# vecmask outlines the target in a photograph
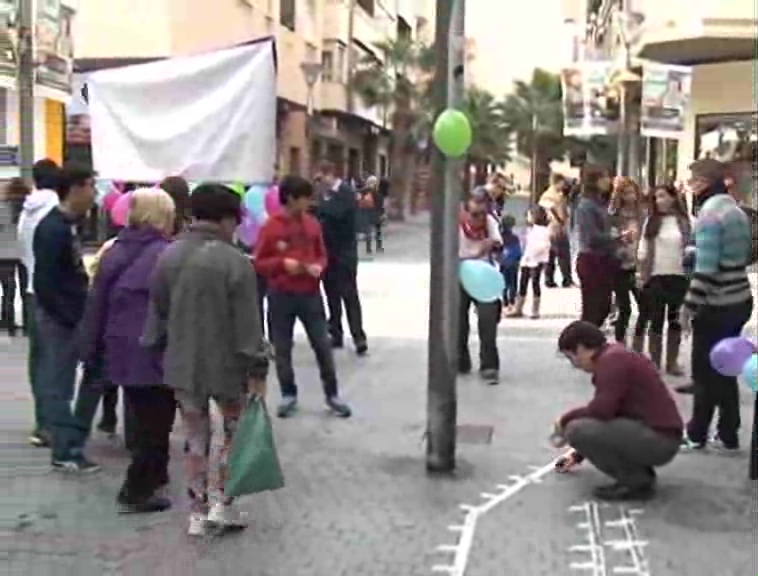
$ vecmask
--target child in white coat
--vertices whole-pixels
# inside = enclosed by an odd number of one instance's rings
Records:
[[[525,238],[523,254],[520,263],[520,276],[519,293],[514,307],[508,317],[522,317],[525,302],[530,282],[532,289],[532,305],[530,317],[534,319],[539,318],[540,312],[542,271],[549,260],[550,249],[551,245],[550,234],[548,227],[548,216],[546,210],[540,206],[533,206],[527,214],[528,229]]]

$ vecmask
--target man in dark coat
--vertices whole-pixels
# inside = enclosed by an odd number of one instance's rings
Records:
[[[358,208],[357,196],[355,190],[338,176],[334,165],[327,162],[320,166],[317,178],[322,186],[322,193],[317,203],[316,212],[321,225],[328,256],[328,263],[323,278],[329,313],[329,329],[332,340],[333,347],[340,348],[345,344],[342,325],[342,306],[344,305],[350,331],[357,353],[362,356],[368,352],[367,339],[363,329],[362,310],[357,285],[357,269],[358,261],[356,219]]]

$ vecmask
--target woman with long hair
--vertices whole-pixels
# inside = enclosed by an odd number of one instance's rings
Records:
[[[643,219],[642,197],[640,189],[635,181],[626,176],[616,179],[610,202],[609,211],[611,218],[612,233],[617,242],[617,254],[619,266],[614,278],[614,292],[618,313],[614,327],[616,342],[625,342],[631,314],[631,295],[639,305],[640,299],[636,284],[637,251]]]
[[[169,436],[174,419],[175,403],[173,391],[164,385],[163,361],[159,352],[141,346],[140,341],[148,313],[150,288],[154,268],[162,252],[168,245],[175,230],[176,207],[170,195],[161,188],[134,190],[130,199],[128,224],[103,256],[94,279],[83,326],[82,358],[87,364],[97,361],[102,353],[106,381],[123,388],[125,404],[132,418],[134,444],[131,448],[132,459],[117,500],[124,512],[140,513],[161,511],[170,507],[170,501],[158,495],[157,490],[168,482]]]
[[[606,169],[593,166],[585,166],[582,178],[582,196],[576,211],[579,246],[576,265],[581,287],[582,310],[581,319],[601,327],[610,313],[615,276],[618,266],[615,241],[611,233],[610,217],[605,200],[611,189],[611,180]]]
[[[649,321],[648,343],[650,356],[658,368],[662,367],[664,321],[668,322],[665,369],[668,374],[679,376],[684,374],[678,362],[682,331],[679,321],[680,310],[688,288],[688,281],[684,264],[685,251],[690,242],[691,234],[691,225],[684,200],[672,184],[656,186],[650,214],[645,224],[638,251],[639,271],[639,283],[642,287],[646,313],[639,317],[635,331],[633,349],[643,351],[646,325]]]

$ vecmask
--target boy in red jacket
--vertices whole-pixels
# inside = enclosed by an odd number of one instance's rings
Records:
[[[293,415],[297,407],[297,389],[292,362],[292,351],[294,343],[294,324],[298,318],[303,325],[317,360],[328,407],[338,416],[348,418],[352,411],[339,397],[335,365],[320,288],[321,277],[327,264],[327,256],[320,225],[316,219],[308,213],[314,194],[313,186],[308,180],[295,176],[286,176],[279,184],[280,203],[284,208],[281,213],[271,217],[261,229],[256,250],[256,271],[267,279],[272,342],[275,350],[275,365],[283,397],[277,413],[283,418]]]

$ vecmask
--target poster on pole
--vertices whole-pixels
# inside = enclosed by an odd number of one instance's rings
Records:
[[[586,137],[611,134],[618,131],[619,118],[618,99],[610,84],[614,66],[609,62],[584,62],[579,65],[562,70],[561,77],[564,123],[564,134],[568,136]]]
[[[74,12],[70,9],[61,5],[60,0],[38,0],[35,29],[36,73],[36,84],[42,86],[68,94],[71,89],[71,83],[73,56],[72,28]]]
[[[17,39],[17,35],[11,24],[16,21],[17,15],[17,0],[0,0],[0,76],[3,80],[7,80],[8,87],[15,84],[17,69],[15,50]]]
[[[678,139],[683,138],[685,131],[685,120],[690,104],[692,71],[690,67],[648,63],[643,66],[641,121],[641,134],[646,137],[653,138]]]
[[[93,162],[95,169],[103,179],[131,181],[155,182],[169,176],[181,176],[190,181],[243,182],[270,182],[273,177],[276,147],[276,69],[274,40],[268,38],[240,46],[192,56],[174,58],[143,64],[98,71],[90,74],[87,82]]]

